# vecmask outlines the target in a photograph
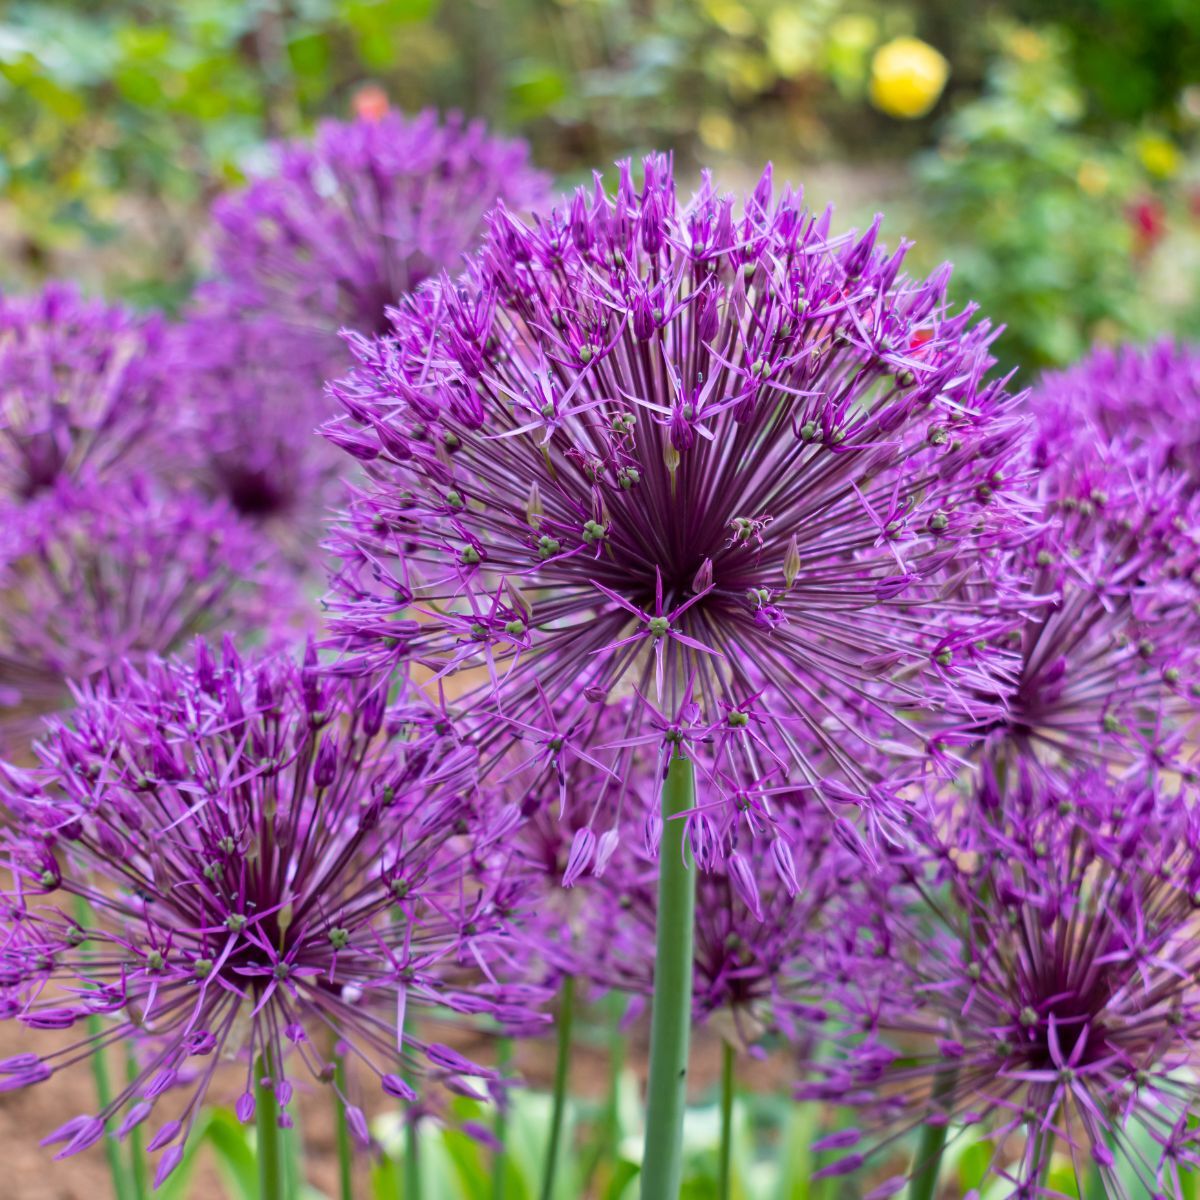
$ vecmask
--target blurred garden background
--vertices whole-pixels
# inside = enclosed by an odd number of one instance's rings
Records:
[[[1072,361],[1092,342],[1200,331],[1200,10],[1193,0],[857,0],[206,0],[115,3],[8,0],[0,18],[0,286],[23,290],[51,277],[75,276],[90,290],[170,308],[181,303],[204,264],[199,228],[212,196],[255,170],[271,138],[305,133],[324,115],[345,116],[383,106],[459,108],[532,141],[535,157],[565,188],[618,157],[671,148],[685,174],[711,165],[727,187],[739,186],[769,158],[779,178],[805,184],[814,203],[836,202],[842,224],[887,211],[886,234],[914,236],[916,269],[954,261],[956,294],[1008,325],[1000,357],[1029,371]]]

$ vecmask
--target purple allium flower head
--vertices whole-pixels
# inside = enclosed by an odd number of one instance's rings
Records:
[[[695,1024],[716,1021],[727,1040],[752,1049],[768,1033],[782,1034],[792,1046],[803,1045],[809,1026],[824,1021],[824,976],[828,933],[861,903],[860,888],[871,884],[876,873],[865,872],[858,854],[834,834],[834,827],[816,805],[800,803],[786,808],[770,833],[744,839],[735,850],[721,857],[705,823],[692,822],[691,853],[704,869],[697,876],[693,1013]],[[646,846],[642,830],[629,819],[601,873],[583,884],[585,941],[580,956],[581,969],[599,985],[648,997],[653,991],[657,864]]]
[[[468,802],[473,757],[436,738],[396,741],[398,717],[356,683],[323,678],[311,647],[302,665],[280,656],[243,663],[228,640],[219,658],[201,641],[191,663],[154,661],[142,672],[127,667],[120,682],[81,689],[81,704],[68,720],[54,720],[39,747],[40,769],[4,772],[4,798],[21,826],[5,834],[13,879],[3,950],[5,1014],[32,1030],[78,1026],[90,1012],[105,1016],[104,1030],[59,1052],[25,1056],[5,1071],[10,1087],[37,1082],[108,1041],[131,1036],[143,1046],[139,1073],[97,1118],[129,1122],[162,1115],[158,1144],[182,1144],[213,1083],[216,1062],[238,1053],[246,1073],[242,1095],[252,1095],[256,1062],[264,1062],[286,1121],[295,1077],[336,1085],[328,1059],[339,1040],[354,1079],[371,1081],[389,1095],[410,1095],[399,1066],[418,1062],[462,1086],[492,1074],[441,1044],[404,1033],[406,1013],[527,1015],[491,971],[489,955],[496,922],[487,902],[491,881],[470,876],[474,816]]]
[[[1074,428],[1077,434],[1085,421],[1099,431],[1104,440],[1120,438],[1159,467],[1184,472],[1193,490],[1200,485],[1200,350],[1165,339],[1147,346],[1099,347],[1079,363],[1065,371],[1049,373],[1041,379],[1032,398],[1032,406],[1042,421]]]
[[[783,773],[832,800],[882,810],[882,782],[865,763],[878,737],[906,738],[905,711],[929,707],[961,712],[990,668],[960,652],[996,629],[996,605],[966,597],[961,580],[992,578],[994,539],[1024,514],[1014,456],[1020,425],[1002,381],[987,381],[991,327],[946,307],[947,269],[920,283],[899,273],[904,252],[881,249],[875,224],[863,235],[831,235],[829,214],[811,216],[790,189],[775,199],[769,169],[740,212],[705,179],[691,203],[678,205],[669,160],[649,157],[640,191],[625,163],[612,198],[597,184],[529,228],[501,207],[463,281],[432,283],[396,311],[390,336],[352,339],[359,369],[332,389],[348,414],[327,433],[374,476],[336,545],[347,565],[336,577],[331,626],[340,646],[366,670],[414,658],[443,674],[482,667],[491,677],[465,704],[486,743],[514,719],[552,725],[584,744],[604,702],[640,692],[626,745],[648,736],[714,744],[706,775],[725,774],[731,798]]]
[[[950,1123],[953,1136],[984,1140],[993,1148],[987,1175],[1017,1184],[1013,1195],[1043,1195],[1041,1182],[1055,1145],[1071,1160],[1079,1183],[1098,1168],[1109,1196],[1181,1197],[1177,1171],[1199,1165],[1194,1136],[1194,1046],[1200,1031],[1200,946],[1195,931],[1200,879],[1200,823],[1193,808],[1148,789],[1124,788],[1101,774],[1078,776],[1047,793],[1042,780],[1028,774],[1013,783],[1000,813],[970,810],[954,828],[953,842],[935,846],[935,867],[910,872],[908,900],[899,888],[873,915],[876,956],[858,955],[835,993],[849,1018],[837,1053],[813,1064],[814,1081],[802,1086],[802,1095],[857,1107],[882,1125],[877,1136],[828,1169],[833,1174],[889,1151],[897,1137],[926,1121]],[[880,1197],[903,1190],[899,1177],[875,1193]]]
[[[190,494],[171,492],[134,475],[118,483],[78,485],[66,481],[27,502],[0,506],[0,744],[6,754],[16,754],[40,715],[70,702],[69,681],[82,681],[128,658],[168,654],[184,648],[196,634],[216,629],[282,629],[282,618],[299,616],[299,597],[270,570],[273,549],[225,507]]]
[[[280,144],[273,172],[216,202],[215,278],[203,286],[188,320],[177,333],[181,369],[190,394],[195,463],[203,487],[227,498],[244,516],[267,522],[294,557],[312,559],[326,511],[346,462],[313,433],[334,407],[324,392],[324,379],[344,373],[350,358],[338,334],[344,326],[371,331],[387,327],[386,308],[433,273],[453,268],[480,237],[485,213],[501,198],[520,210],[543,199],[547,180],[528,166],[526,145],[490,137],[483,124],[427,112],[411,119],[393,112],[347,124],[327,120],[314,141]]]
[[[1102,760],[1144,776],[1146,769],[1178,762],[1200,693],[1196,646],[1200,632],[1200,501],[1186,474],[1165,464],[1168,456],[1133,436],[1109,438],[1085,412],[1043,408],[1030,452],[1045,520],[1024,536],[1013,552],[1014,570],[1028,580],[1032,594],[1041,598],[1021,627],[1005,635],[1011,687],[984,720],[975,723],[990,756],[1016,754],[1052,766]]]
[[[483,123],[428,111],[412,118],[390,111],[375,119],[321,123],[314,140],[279,144],[273,171],[215,203],[214,286],[223,306],[244,315],[267,315],[294,334],[285,354],[309,351],[320,363],[345,361],[335,336],[342,327],[373,331],[387,330],[386,308],[442,269],[457,269],[460,256],[478,241],[485,214],[500,200],[519,210],[542,202],[548,191],[547,179],[529,166],[527,145],[490,136]]]
[[[147,458],[164,453],[175,412],[164,348],[165,331],[161,321],[100,302],[84,300],[71,285],[50,284],[38,296],[0,296],[0,501],[28,498],[64,477],[111,475],[116,467],[136,460],[143,468]]]
[[[201,308],[173,330],[176,361],[187,402],[188,471],[198,490],[226,501],[242,518],[262,527],[282,548],[287,558],[299,566],[316,561],[328,513],[341,497],[346,461],[316,432],[331,408],[323,390],[322,372],[303,360],[279,361],[276,323],[266,318],[252,318]]]

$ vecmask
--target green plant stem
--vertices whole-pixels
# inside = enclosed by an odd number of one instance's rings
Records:
[[[121,1146],[106,1130],[103,1138],[105,1154],[112,1182],[114,1194],[117,1200],[131,1200],[130,1182],[122,1159]],[[91,1056],[91,1067],[97,1100],[98,1113],[108,1109],[113,1097],[106,1050],[100,1047]],[[81,896],[75,896],[75,917],[81,928],[86,929],[90,925],[91,911],[86,899]],[[92,1014],[87,1017],[86,1026],[89,1037],[97,1040],[103,1033],[103,1023],[98,1015]],[[91,957],[86,950],[80,950],[80,957],[84,959]]]
[[[613,991],[606,998],[608,1065],[606,1096],[598,1131],[591,1148],[588,1165],[583,1173],[584,1194],[592,1195],[597,1174],[603,1164],[616,1165],[621,1131],[620,1122],[620,1091],[627,1053],[627,1039],[621,1028],[629,999],[623,992]]]
[[[925,1124],[912,1166],[912,1173],[907,1200],[931,1200],[936,1194],[941,1162],[948,1131],[948,1121],[940,1124]],[[935,1079],[932,1097],[935,1106],[952,1095],[956,1084],[956,1071],[945,1071]]]
[[[412,1105],[408,1103],[403,1110],[404,1146],[402,1168],[400,1173],[401,1195],[402,1200],[421,1200],[422,1190],[419,1150],[419,1129]],[[414,1025],[412,1007],[406,1003],[401,1032],[401,1041],[406,1043]],[[398,1065],[403,1078],[415,1091],[416,1083],[414,1072],[405,1068],[402,1058]],[[403,918],[398,914],[394,916],[395,925],[403,925]]]
[[[558,1161],[563,1129],[571,1047],[571,1035],[574,1011],[575,981],[573,976],[567,975],[564,979],[561,992],[557,1028],[557,1040],[552,1113],[542,1177],[540,1193],[541,1200],[550,1200],[554,1194]]]
[[[415,1119],[406,1113],[405,1130],[405,1146],[403,1168],[403,1200],[421,1200],[422,1190],[419,1151],[419,1133]]]
[[[142,1148],[143,1140],[140,1126],[135,1126],[128,1135],[127,1144],[131,1167],[130,1176],[134,1200],[147,1200],[148,1195],[145,1162]],[[124,1053],[127,1083],[133,1084],[139,1076],[139,1067],[131,1046],[126,1045]]]
[[[339,1193],[341,1200],[354,1200],[353,1191],[353,1179],[350,1138],[344,1103],[342,1099],[345,1093],[346,1081],[345,1061],[339,1054],[335,1059],[334,1069],[336,1089],[334,1096],[336,1142],[339,1173]]]
[[[299,1200],[305,1188],[304,1170],[302,1160],[303,1134],[299,1123],[300,1115],[298,1111],[293,1111],[291,1126],[280,1130],[281,1151],[283,1158],[283,1167],[285,1194],[288,1200]]]
[[[674,817],[694,807],[695,788],[692,762],[676,752],[670,763],[662,792],[663,825],[659,861],[657,924],[646,1129],[641,1180],[641,1200],[674,1200],[679,1195],[682,1170],[682,1140],[691,1017],[694,945],[695,875],[686,845],[685,822]]]
[[[130,1200],[132,1194],[129,1189],[129,1183],[122,1158],[120,1143],[106,1131],[103,1139],[106,1158],[117,1200]],[[104,1111],[112,1101],[112,1092],[105,1049],[100,1049],[91,1055],[91,1066],[99,1110]],[[87,1029],[90,1037],[99,1037],[103,1031],[100,1018],[91,1014],[87,1020]]]
[[[729,1041],[722,1041],[722,1067],[720,1104],[721,1114],[717,1200],[729,1200],[731,1193],[731,1180],[733,1113],[735,1090],[735,1049]]]
[[[493,1131],[498,1145],[493,1158],[492,1193],[492,1200],[503,1200],[508,1169],[507,1150],[508,1100],[503,1093],[496,1107],[496,1114]],[[499,1037],[497,1043],[497,1069],[503,1089],[505,1085],[512,1054],[511,1038]]]
[[[280,1148],[280,1132],[278,1122],[278,1104],[270,1074],[271,1068],[268,1056],[264,1054],[258,1059],[255,1083],[258,1175],[259,1179],[259,1200],[284,1200],[284,1185]],[[271,1085],[264,1084],[264,1079]]]
[[[617,1146],[620,1135],[620,1090],[627,1054],[627,1038],[620,1028],[628,1007],[628,996],[619,992],[613,992],[610,997],[609,1071],[605,1113],[605,1144],[601,1150],[615,1162]]]
[[[1044,1164],[1038,1175],[1037,1184],[1040,1189],[1045,1189],[1048,1184],[1052,1163],[1055,1140],[1055,1136],[1052,1132],[1043,1134],[1040,1130],[1035,1138],[1034,1155],[1035,1161],[1042,1157],[1044,1147]]]

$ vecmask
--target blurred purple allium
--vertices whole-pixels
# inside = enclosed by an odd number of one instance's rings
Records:
[[[792,1048],[804,1046],[811,1025],[825,1020],[826,945],[831,929],[855,914],[863,886],[870,886],[877,873],[864,871],[861,858],[838,838],[820,808],[799,804],[785,809],[770,834],[747,839],[724,858],[703,836],[704,825],[693,824],[691,849],[702,870],[697,877],[693,1018],[696,1025],[712,1021],[730,1043],[760,1054],[758,1043],[768,1034],[781,1035]],[[655,963],[657,846],[650,844],[658,828],[642,829],[640,820],[615,834],[599,870],[582,884],[584,942],[579,957],[581,971],[599,985],[644,997],[652,995]]]
[[[1100,347],[1070,369],[1045,375],[1036,387],[1031,403],[1042,420],[1073,426],[1078,435],[1089,425],[1105,439],[1120,439],[1156,466],[1185,473],[1193,490],[1200,486],[1200,350],[1165,339],[1147,346]]]
[[[316,567],[328,514],[343,496],[341,478],[346,472],[345,460],[316,432],[331,410],[320,372],[302,361],[289,364],[277,362],[277,331],[270,319],[245,319],[217,311],[197,310],[172,331],[176,360],[188,406],[189,473],[198,490],[227,502],[245,520],[259,526],[278,543],[291,563]]]
[[[1200,500],[1186,477],[1128,440],[1110,440],[1080,415],[1063,414],[1043,414],[1032,450],[1038,502],[1044,506],[1044,522],[1015,549],[1015,566],[1042,601],[1004,641],[1013,654],[1008,704],[975,726],[988,756],[1038,761],[1048,768],[1105,762],[1144,779],[1147,769],[1179,764],[1200,692],[1197,647],[1200,642]]]
[[[345,326],[371,333],[388,329],[385,310],[426,279],[444,270],[457,271],[461,256],[478,242],[486,213],[500,200],[520,211],[540,203],[548,193],[548,180],[529,166],[527,145],[491,136],[483,123],[426,111],[412,118],[395,111],[346,123],[329,120],[320,123],[314,140],[282,143],[276,147],[272,171],[216,201],[213,300],[243,317],[267,316],[292,339],[277,352],[288,355],[308,353],[312,362],[344,364],[346,356],[335,335]]]
[[[1011,781],[1001,808],[973,806],[954,827],[952,840],[934,847],[929,868],[913,872],[907,898],[900,889],[873,914],[873,955],[853,955],[836,994],[846,1018],[842,1043],[812,1064],[813,1081],[801,1086],[801,1096],[858,1108],[873,1131],[841,1135],[839,1158],[819,1173],[837,1176],[891,1154],[899,1137],[924,1123],[949,1123],[951,1141],[963,1138],[990,1148],[987,1178],[1016,1197],[1044,1196],[1047,1166],[1056,1146],[1072,1165],[1078,1186],[1098,1169],[1108,1196],[1183,1197],[1177,1172],[1200,1165],[1195,1140],[1194,1048],[1200,1032],[1200,944],[1195,933],[1200,887],[1200,824],[1193,808],[1148,788],[1124,788],[1100,774],[1079,776],[1046,793],[1039,778],[1026,773]],[[898,1175],[869,1194],[876,1200],[902,1192],[907,1179]]]
[[[202,287],[177,338],[181,371],[189,395],[195,463],[202,488],[226,497],[241,514],[267,524],[294,559],[315,560],[324,518],[347,466],[313,431],[335,408],[324,392],[324,380],[343,374],[352,360],[338,333],[344,326],[371,332],[388,327],[385,309],[432,274],[458,268],[461,256],[479,242],[484,216],[500,199],[520,210],[542,201],[548,181],[529,166],[525,143],[491,137],[483,124],[428,112],[411,118],[390,111],[372,119],[321,123],[314,140],[277,145],[271,172],[216,202],[213,278]]]
[[[458,1013],[524,1021],[533,988],[506,988],[491,972],[492,945],[506,937],[491,903],[496,885],[472,871],[479,835],[468,800],[474,758],[434,734],[402,742],[396,736],[405,718],[354,682],[323,679],[310,648],[303,666],[281,656],[243,663],[228,640],[219,659],[200,641],[192,663],[153,661],[141,672],[129,667],[120,682],[81,689],[80,707],[66,720],[55,719],[38,747],[39,769],[3,771],[2,797],[18,821],[4,835],[13,885],[5,906],[2,1013],[30,1030],[78,1028],[90,1013],[104,1018],[99,1034],[80,1034],[68,1049],[27,1053],[0,1065],[4,1090],[38,1083],[112,1041],[133,1037],[141,1047],[139,1073],[104,1110],[64,1125],[60,1156],[85,1148],[119,1120],[118,1136],[153,1116],[161,1119],[151,1149],[166,1147],[158,1176],[168,1175],[210,1090],[218,1061],[237,1055],[245,1077],[236,1111],[251,1120],[257,1063],[264,1063],[285,1123],[289,1124],[295,1078],[336,1087],[353,1132],[367,1127],[354,1096],[364,1080],[395,1098],[416,1098],[401,1069],[416,1065],[474,1093],[469,1081],[493,1075],[444,1045],[404,1032],[408,1012],[424,1013],[423,1022]],[[330,1062],[339,1042],[351,1082],[337,1084]]]
[[[220,629],[257,633],[260,639],[277,638],[300,613],[299,597],[271,568],[273,547],[237,520],[232,510],[190,494],[170,492],[136,475],[115,483],[80,485],[65,481],[25,502],[0,507],[0,751],[16,755],[37,727],[37,716],[70,703],[69,682],[86,680],[126,659],[169,654],[185,647],[197,633]]]
[[[529,228],[501,207],[492,217],[486,242],[459,283],[445,277],[399,306],[390,335],[351,339],[359,367],[331,389],[347,412],[327,433],[372,475],[334,545],[347,564],[336,576],[330,628],[351,669],[380,670],[412,659],[442,674],[475,671],[464,718],[487,747],[522,721],[578,749],[597,745],[591,732],[608,700],[640,694],[621,744],[684,741],[698,761],[708,802],[726,799],[726,826],[762,810],[773,787],[816,788],[823,802],[884,819],[903,806],[873,766],[881,740],[920,756],[923,749],[905,714],[920,709],[977,713],[980,690],[999,689],[985,640],[1017,620],[1021,603],[968,597],[963,580],[993,583],[997,537],[1026,518],[1016,455],[1021,423],[1003,381],[987,381],[992,327],[946,305],[947,268],[918,283],[900,274],[905,245],[892,254],[877,246],[877,222],[863,235],[829,233],[830,214],[810,215],[790,188],[774,198],[769,168],[739,214],[706,177],[692,202],[678,206],[670,161],[649,157],[640,191],[624,163],[612,198],[600,182]]]
[[[106,477],[124,465],[152,471],[168,447],[176,412],[162,321],[101,302],[83,299],[71,284],[51,284],[35,296],[0,296],[0,500],[7,502],[29,498],[64,477]]]

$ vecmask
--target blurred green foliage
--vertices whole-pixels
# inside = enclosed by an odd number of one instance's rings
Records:
[[[1072,69],[1089,98],[1096,120],[1114,119],[1135,121],[1150,116],[1171,118],[1182,93],[1200,80],[1200,6],[1193,0],[1014,0],[1012,14],[1033,24],[1055,23],[1065,34]]]
[[[1186,231],[1190,221],[1172,180],[1159,179],[1151,166],[1176,174],[1174,143],[1130,129],[1093,133],[1083,127],[1087,111],[1083,93],[1068,70],[1064,37],[1015,27],[1007,30],[981,97],[952,114],[936,151],[923,155],[916,166],[924,219],[937,240],[936,252],[956,263],[955,294],[983,300],[986,312],[1009,326],[1000,347],[1004,362],[1035,368],[1072,362],[1096,339],[1143,338],[1195,318],[1195,295],[1186,312],[1172,312],[1154,284],[1152,265],[1170,229]]]
[[[378,84],[398,107],[458,107],[531,140],[537,159],[568,185],[625,154],[670,147],[685,174],[707,160],[739,183],[773,157],[779,175],[801,180],[822,164],[837,163],[842,211],[857,215],[878,206],[877,185],[884,178],[890,231],[916,232],[925,261],[956,260],[958,292],[1010,327],[1000,347],[1005,360],[1035,367],[1071,360],[1093,339],[1195,327],[1196,287],[1181,282],[1194,240],[1200,183],[1187,156],[1200,112],[1200,7],[1191,0],[989,0],[973,6],[950,0],[391,0],[8,0],[0,24],[0,284],[31,287],[48,275],[74,274],[88,287],[171,307],[183,300],[203,265],[203,218],[211,198],[262,162],[268,139],[305,133],[321,115],[350,116],[361,87]],[[951,61],[949,89],[929,116],[905,123],[874,110],[866,86],[874,53],[891,38],[924,37]],[[1013,17],[1047,22],[1043,33],[1016,26]]]

